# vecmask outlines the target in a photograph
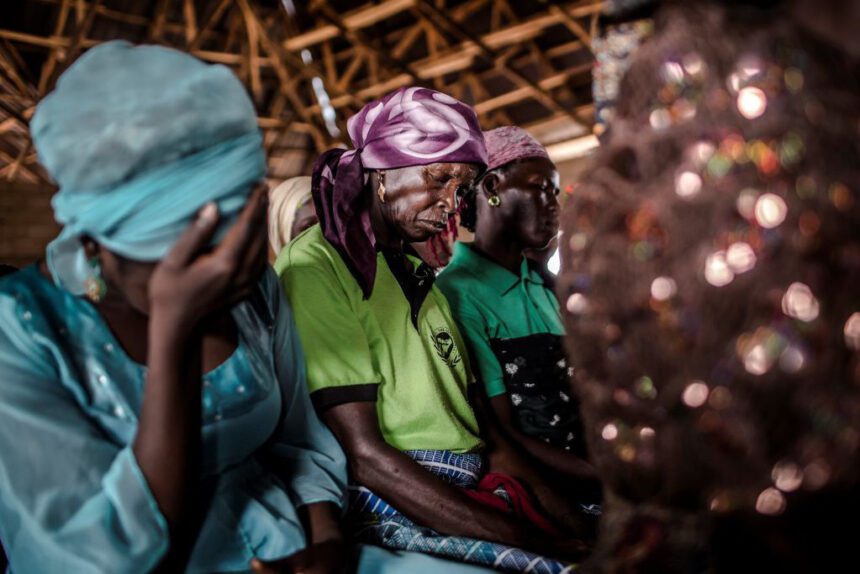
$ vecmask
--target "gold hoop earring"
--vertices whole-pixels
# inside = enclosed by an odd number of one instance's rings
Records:
[[[384,178],[385,172],[383,171],[377,171],[378,183],[377,194],[381,203],[385,203],[385,193],[386,191],[384,182]]]
[[[488,198],[488,203],[490,207],[496,208],[500,206],[501,205],[501,201],[499,196],[497,195],[493,195]]]
[[[85,295],[94,303],[99,303],[104,297],[107,290],[106,285],[101,276],[101,269],[98,257],[92,257],[88,262],[91,268],[91,272],[90,276],[86,278],[84,285]]]

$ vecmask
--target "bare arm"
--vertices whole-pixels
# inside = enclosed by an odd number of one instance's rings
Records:
[[[160,315],[153,315],[150,321],[150,339],[148,355],[148,369],[138,431],[133,446],[134,454],[163,515],[171,524],[177,522],[183,514],[183,496],[191,479],[195,478],[199,462],[200,395],[201,367],[200,363],[201,343],[199,335],[191,333],[187,327],[168,326],[168,321]]]
[[[474,501],[458,488],[447,484],[431,474],[410,458],[385,442],[380,432],[375,402],[354,402],[331,407],[323,415],[323,420],[331,428],[346,452],[353,479],[379,495],[415,522],[446,534],[500,542],[514,546],[535,548],[539,543],[527,528],[510,515],[482,505]]]
[[[565,477],[578,481],[597,481],[597,474],[595,469],[591,464],[572,453],[560,449],[528,435],[522,432],[516,423],[512,406],[508,395],[504,394],[489,399],[491,414],[497,422],[501,431],[508,437],[514,445],[543,464]]]
[[[527,485],[547,515],[552,517],[571,536],[580,540],[591,540],[596,534],[596,524],[594,520],[583,515],[578,509],[576,502],[568,496],[573,488],[578,488],[569,478],[551,476],[552,474],[534,463],[535,459],[522,451],[503,429],[491,411],[490,399],[474,385],[469,399],[475,412],[487,446],[491,472],[499,472],[516,478]],[[590,479],[581,481],[581,486],[585,488],[599,488],[599,482]],[[575,556],[578,550],[574,547],[573,552],[567,556]]]
[[[149,282],[148,369],[139,423],[132,449],[156,502],[169,525],[171,536],[170,551],[161,568],[181,568],[193,543],[201,515],[195,485],[199,477],[201,449],[202,324],[211,316],[226,309],[245,297],[255,285],[265,264],[265,233],[260,233],[266,213],[266,195],[257,190],[219,247],[209,253],[206,248],[217,226],[218,218],[214,205],[202,213],[155,269]]]

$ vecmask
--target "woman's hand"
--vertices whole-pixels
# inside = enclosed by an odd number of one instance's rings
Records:
[[[192,326],[211,313],[234,305],[252,292],[266,264],[267,229],[266,216],[268,197],[265,186],[259,186],[252,194],[243,210],[220,244],[210,251],[208,246],[218,226],[219,216],[216,205],[212,203],[206,205],[161,262],[156,267],[149,282],[150,316],[164,314],[180,324]]]
[[[251,562],[252,571],[263,574],[341,574],[347,570],[349,550],[342,539],[331,539],[320,543],[314,544],[295,554],[280,560],[266,562],[255,559]]]

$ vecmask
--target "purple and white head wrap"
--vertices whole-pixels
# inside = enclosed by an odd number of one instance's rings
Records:
[[[400,89],[364,106],[359,113],[348,120],[348,132],[355,150],[333,149],[325,152],[315,162],[312,181],[314,202],[324,236],[338,251],[361,287],[365,297],[369,297],[375,279],[376,267],[375,237],[372,231],[369,212],[371,195],[365,193],[366,170],[391,169],[445,162],[487,164],[487,152],[476,114],[471,107],[447,95],[427,88],[409,87]]]
[[[531,158],[543,158],[550,159],[545,147],[525,130],[515,126],[504,126],[484,132],[488,156],[487,171],[492,170],[517,160]]]

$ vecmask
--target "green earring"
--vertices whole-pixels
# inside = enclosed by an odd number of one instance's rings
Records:
[[[501,205],[501,201],[498,195],[493,195],[488,198],[488,202],[489,206],[495,208],[500,206]]]
[[[85,295],[94,303],[99,303],[105,296],[107,289],[106,285],[101,276],[101,270],[99,260],[96,256],[88,260],[91,270],[91,274],[85,281],[84,285]]]

